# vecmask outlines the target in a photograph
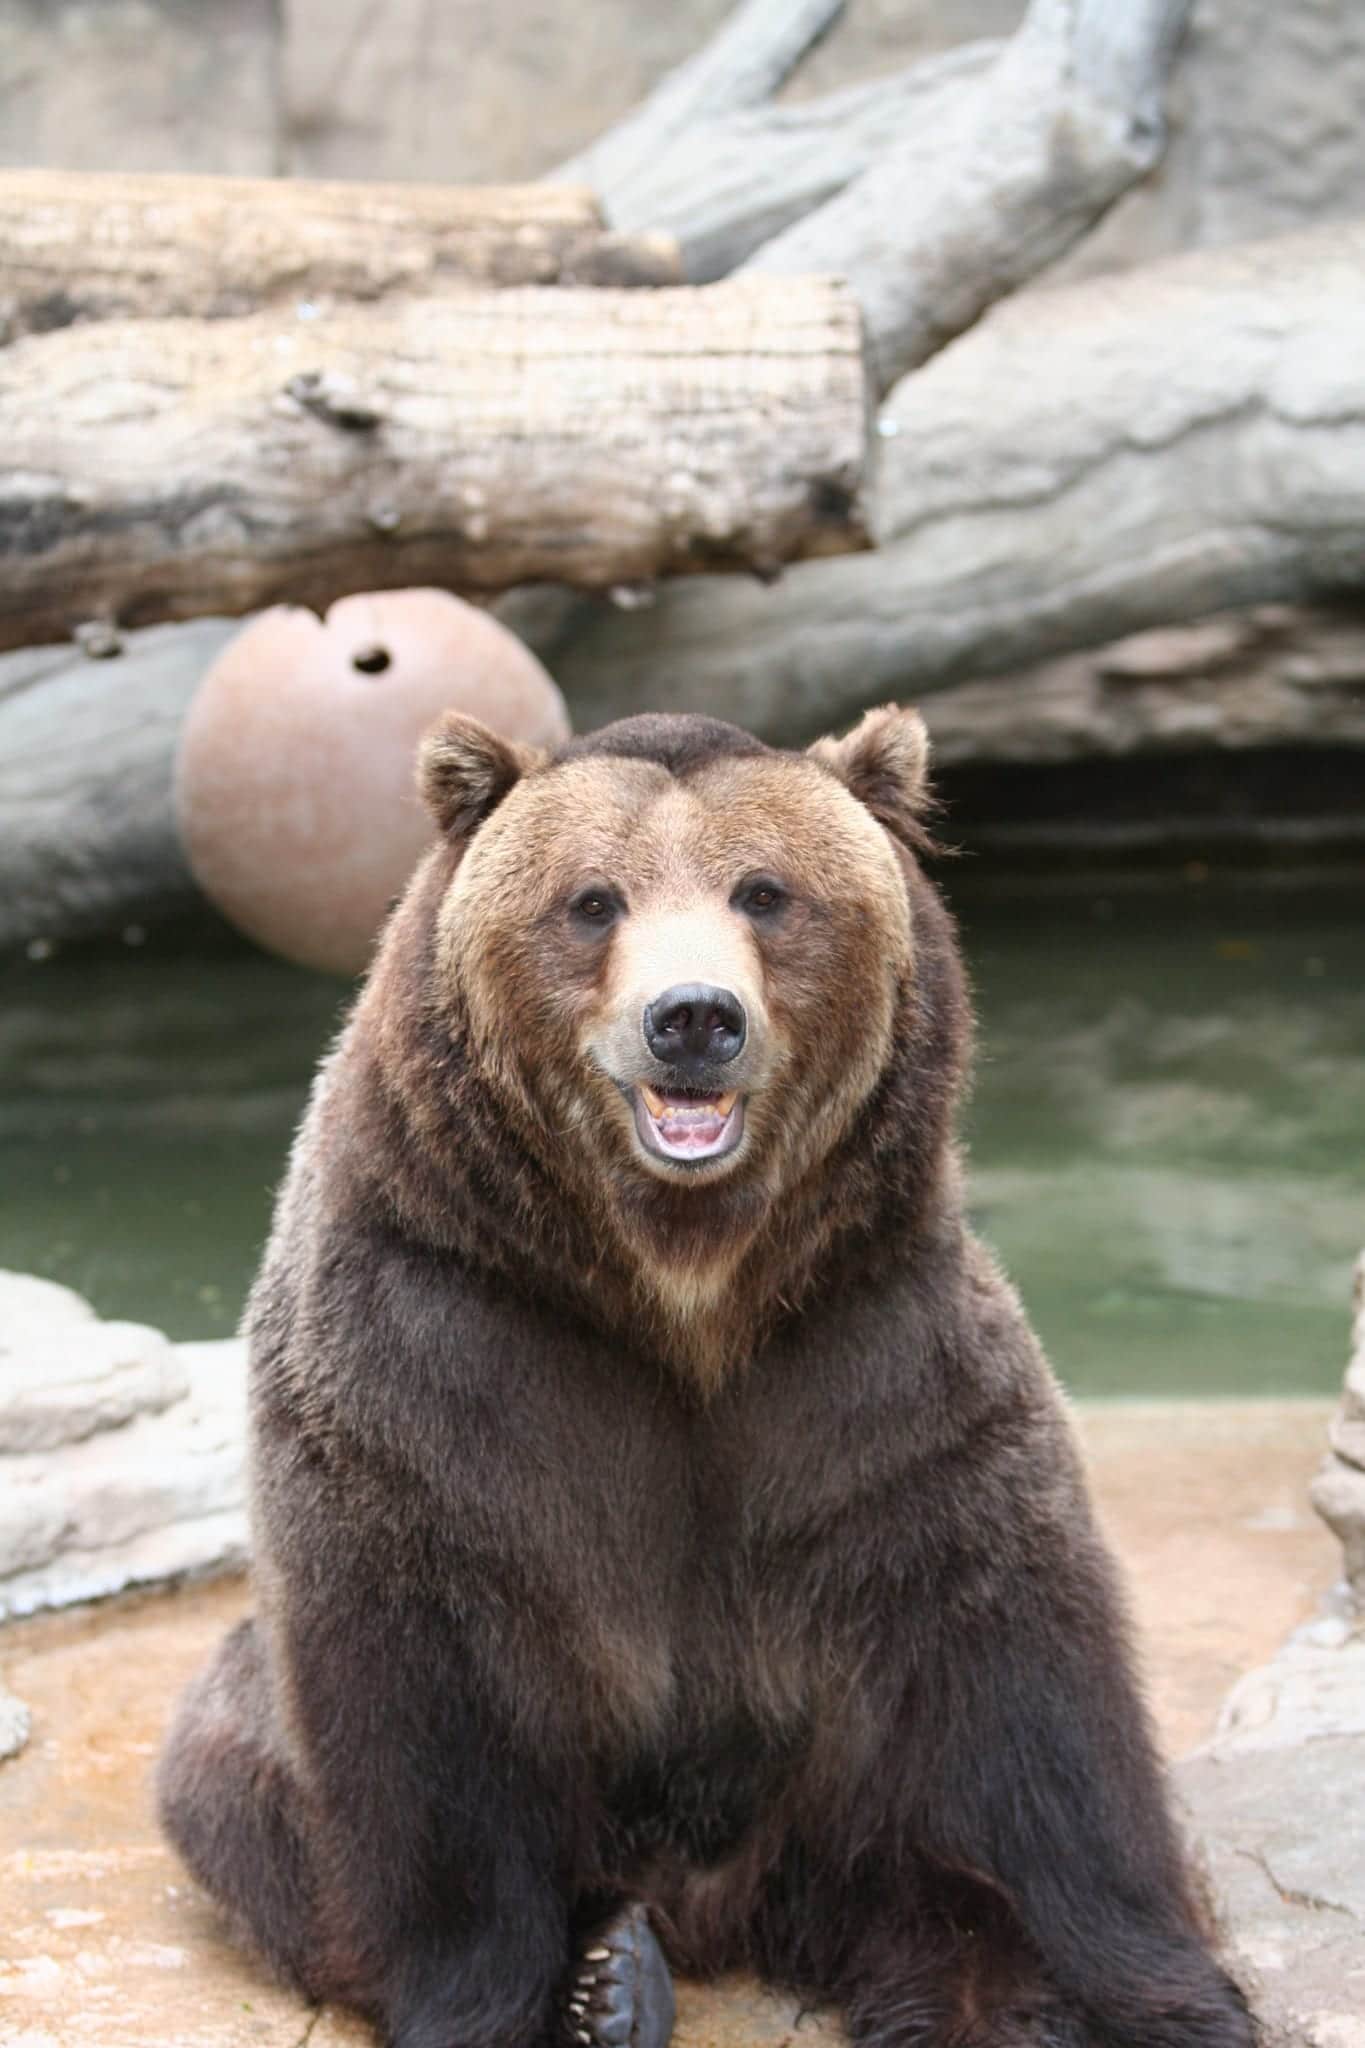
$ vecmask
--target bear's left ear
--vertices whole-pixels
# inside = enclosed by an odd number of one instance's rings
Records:
[[[541,750],[506,739],[467,714],[448,711],[420,747],[417,772],[418,789],[444,835],[460,838],[470,837],[504,798],[519,779],[549,758]]]
[[[857,726],[843,739],[821,738],[808,749],[809,756],[831,771],[891,834],[916,851],[932,850],[932,839],[923,821],[933,805],[928,786],[929,740],[922,718],[913,709],[891,705],[868,711]]]

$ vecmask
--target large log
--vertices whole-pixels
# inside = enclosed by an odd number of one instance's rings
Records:
[[[709,711],[769,733],[801,737],[889,696],[907,697],[1225,608],[1361,591],[1365,570],[1365,223],[1348,223],[1244,247],[1190,254],[1123,275],[1014,298],[896,387],[885,403],[875,522],[881,545],[873,556],[795,569],[776,589],[675,583],[648,610],[575,617],[571,631],[534,636],[582,726],[629,705]]]
[[[836,271],[850,282],[864,311],[875,382],[882,391],[1062,254],[1159,160],[1165,141],[1163,102],[1166,79],[1192,0],[1032,0],[1021,28],[979,76],[939,96],[930,113],[840,193],[761,247],[748,264],[770,274]]]
[[[983,40],[950,49],[893,73],[859,82],[814,99],[741,108],[719,116],[711,112],[618,177],[606,171],[601,183],[613,223],[622,230],[661,229],[677,238],[687,278],[702,283],[727,275],[767,242],[849,186],[909,133],[943,121],[945,109],[997,60],[1001,45]]]
[[[700,122],[712,121],[765,102],[843,12],[844,0],[744,0],[703,48],[667,75],[642,103],[600,136],[588,149],[558,168],[555,179],[584,183],[598,193],[619,191]]]
[[[0,354],[0,647],[59,640],[81,619],[103,616],[131,625],[218,612],[232,616],[279,599],[321,607],[348,590],[430,583],[478,594],[545,577],[593,590],[690,570],[740,568],[771,576],[787,560],[864,546],[865,383],[857,310],[837,281],[752,279],[675,292],[476,291],[328,310],[312,320],[268,312],[233,321],[106,322],[15,342]]]
[[[546,185],[470,188],[10,170],[0,172],[0,340],[94,318],[235,315],[278,304],[335,299],[371,300],[467,283],[489,285],[662,285],[681,281],[679,253],[668,235],[611,233],[590,191]]]
[[[707,47],[560,174],[587,177],[616,225],[667,226],[680,237],[691,277],[716,276],[741,261],[772,274],[836,273],[848,278],[863,308],[876,383],[883,390],[1062,253],[1159,160],[1164,145],[1163,90],[1192,0],[1031,0],[1021,26],[1007,42],[968,45],[882,80],[800,107],[761,106],[837,8],[814,0],[747,0]]]

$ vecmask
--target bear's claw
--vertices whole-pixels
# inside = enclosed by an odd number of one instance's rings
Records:
[[[675,2002],[670,1971],[642,1904],[634,1904],[620,1911],[599,1930],[583,1953],[564,2004],[569,2041],[581,2048],[667,2048],[674,2024]]]

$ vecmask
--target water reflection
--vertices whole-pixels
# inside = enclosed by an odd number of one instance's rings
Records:
[[[1365,893],[1356,879],[1306,891],[1262,880],[1214,885],[1175,879],[1114,894],[1084,887],[1017,889],[969,877],[954,885],[983,1015],[981,1057],[971,1119],[973,1204],[979,1226],[1003,1255],[1063,1376],[1081,1391],[1262,1392],[1332,1388],[1344,1362],[1351,1259],[1365,1241]]]
[[[1356,880],[1306,889],[1258,882],[1006,886],[963,865],[948,878],[966,936],[982,1017],[981,1061],[970,1119],[973,1212],[1011,1270],[1061,1372],[1078,1392],[1329,1390],[1344,1360],[1350,1261],[1365,1239],[1361,1160],[1365,1100],[1365,894]],[[48,1274],[88,1294],[104,1314],[147,1318],[184,1337],[229,1333],[238,1313],[312,1067],[349,994],[342,986],[241,949],[189,956],[156,939],[146,945],[6,962],[0,977],[0,1263]]]

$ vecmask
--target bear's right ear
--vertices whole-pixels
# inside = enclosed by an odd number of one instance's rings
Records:
[[[917,852],[937,851],[923,819],[937,807],[928,789],[929,740],[920,714],[908,707],[889,705],[867,712],[857,726],[842,739],[822,738],[808,747],[808,755],[834,774],[892,835]]]
[[[541,750],[506,739],[466,713],[448,712],[420,746],[417,775],[419,791],[444,835],[459,838],[470,837],[522,777],[548,758]]]

